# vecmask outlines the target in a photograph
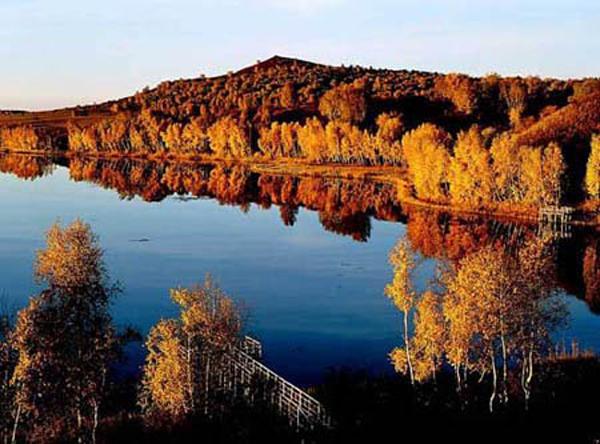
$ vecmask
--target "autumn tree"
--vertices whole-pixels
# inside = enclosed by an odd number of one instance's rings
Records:
[[[520,159],[522,164],[521,168],[520,183],[522,190],[522,202],[531,205],[540,205],[542,202],[544,189],[543,168],[543,153],[541,148],[537,147],[522,147],[520,151]]]
[[[585,179],[585,187],[588,194],[591,198],[596,199],[600,198],[600,135],[596,135],[592,137],[590,154],[588,160]]]
[[[454,202],[474,206],[480,205],[489,201],[492,195],[493,183],[492,168],[490,154],[487,148],[485,138],[479,127],[473,126],[468,131],[460,133],[454,148],[454,154],[450,163],[449,173],[450,193]]]
[[[527,99],[527,90],[521,79],[504,79],[500,84],[501,97],[504,99],[508,112],[508,117],[510,122],[513,127],[517,127],[520,125],[525,108]]]
[[[46,150],[52,149],[52,145],[51,140],[42,133],[42,131],[31,126],[26,125],[24,126],[17,126],[0,128],[0,149],[5,150],[19,152],[24,152]]]
[[[486,380],[485,376],[490,375],[491,388],[488,409],[493,410],[497,397],[503,403],[507,403],[509,398],[509,374],[511,366],[517,364],[526,406],[530,398],[535,362],[542,357],[553,332],[563,324],[566,314],[564,306],[556,296],[554,281],[552,274],[551,245],[548,238],[542,237],[528,241],[515,252],[490,244],[460,260],[456,267],[442,277],[446,291],[443,301],[443,311],[446,324],[446,332],[444,348],[446,358],[456,371],[459,392],[470,373],[478,373],[481,382]]]
[[[243,314],[239,306],[207,275],[204,283],[189,289],[178,288],[171,291],[171,297],[180,309],[180,317],[176,319],[161,320],[150,332],[146,344],[148,351],[144,368],[140,396],[140,402],[146,414],[151,416],[155,414],[176,420],[188,415],[211,414],[217,407],[218,393],[225,388],[219,381],[225,376],[228,368],[228,352],[240,342],[243,325]]]
[[[319,105],[319,110],[322,115],[333,121],[337,120],[350,123],[358,124],[362,123],[366,116],[367,106],[364,83],[358,81],[351,84],[342,84],[333,88],[325,93],[321,99]]]
[[[16,391],[16,425],[24,416],[31,433],[57,434],[73,433],[81,440],[94,440],[106,383],[108,368],[116,353],[116,338],[108,306],[118,290],[109,284],[98,239],[89,226],[78,220],[65,228],[56,223],[46,234],[46,247],[38,252],[35,265],[35,274],[38,281],[47,287],[38,296],[32,297],[28,306],[19,312],[11,342],[18,358],[12,381]]]
[[[400,139],[405,130],[405,126],[400,115],[395,115],[384,113],[378,116],[377,121],[377,132],[375,136],[378,154],[381,158],[383,163],[388,164],[400,164],[402,159]]]
[[[299,127],[297,132],[298,136],[298,142],[303,155],[310,161],[314,162],[321,163],[326,159],[326,139],[325,128],[321,122],[316,118],[312,118],[307,120],[304,126]]]
[[[442,307],[442,297],[438,294],[431,290],[426,290],[420,298],[416,307],[416,311],[414,321],[414,332],[412,348],[414,349],[415,359],[415,377],[417,381],[422,381],[429,378],[435,379],[437,373],[443,362],[443,356],[446,337],[446,327]]]
[[[247,131],[237,122],[230,116],[220,120],[208,129],[207,133],[210,140],[210,146],[215,155],[220,158],[244,158],[251,155],[251,149]]]
[[[512,201],[516,202],[522,199],[521,173],[522,163],[521,161],[520,150],[513,137],[510,133],[504,133],[494,138],[490,151],[493,168],[493,180],[494,184],[493,189],[493,196],[496,201]]]
[[[561,204],[564,189],[563,182],[566,168],[563,157],[562,151],[559,145],[555,143],[551,143],[543,150],[543,168],[542,172],[543,182],[543,204],[556,206]]]
[[[297,97],[295,88],[293,83],[288,81],[284,85],[281,89],[279,98],[280,102],[282,108],[286,109],[290,109],[295,107],[297,103]]]
[[[393,268],[394,276],[392,282],[385,287],[385,293],[402,313],[403,319],[404,349],[395,349],[390,356],[395,365],[396,369],[406,369],[409,375],[411,383],[415,383],[415,374],[413,365],[414,353],[411,347],[411,339],[409,329],[409,318],[417,302],[417,295],[413,287],[413,273],[417,266],[417,260],[416,255],[407,239],[402,237],[390,253],[389,261]]]
[[[535,368],[540,359],[547,353],[548,346],[552,344],[552,335],[567,324],[568,314],[564,301],[556,290],[556,278],[553,268],[554,255],[553,251],[554,247],[551,235],[546,235],[530,240],[518,251],[516,260],[517,266],[516,274],[518,291],[516,295],[518,299],[510,332],[514,346],[516,356],[521,368],[519,379],[524,398],[526,408],[528,408],[534,380]]]
[[[474,79],[462,74],[452,73],[436,78],[435,83],[435,92],[442,97],[452,102],[458,111],[467,115],[474,113],[477,109],[479,100],[476,82]]]
[[[407,164],[410,181],[414,187],[417,197],[421,199],[438,201],[447,199],[447,187],[450,158],[448,147],[450,143],[450,137],[446,132],[431,124],[424,124],[416,129],[405,134],[402,139],[402,151]]]

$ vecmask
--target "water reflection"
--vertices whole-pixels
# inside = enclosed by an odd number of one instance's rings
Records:
[[[70,180],[96,184],[103,188],[116,191],[122,199],[140,198],[148,202],[160,202],[171,196],[183,200],[207,198],[213,199],[224,205],[232,205],[247,211],[252,204],[265,209],[277,206],[283,225],[295,226],[300,207],[318,212],[318,219],[322,227],[331,232],[364,242],[370,239],[374,219],[404,223],[411,246],[424,258],[448,262],[455,266],[463,259],[489,246],[505,249],[515,254],[540,234],[535,225],[481,217],[453,216],[445,213],[400,206],[394,184],[372,181],[259,173],[238,164],[201,165],[190,163],[153,162],[144,160],[88,159],[54,159],[4,154],[0,156],[0,171],[31,180],[46,177],[54,172],[57,165],[68,167]],[[594,229],[576,229],[569,238],[554,239],[552,243],[552,271],[556,287],[583,300],[594,313],[600,313],[600,278],[599,235]],[[372,292],[379,292],[382,288],[376,287]]]
[[[298,208],[302,207],[319,212],[319,218],[324,228],[337,234],[348,235],[359,241],[366,241],[370,235],[370,216],[384,220],[399,221],[402,216],[395,197],[395,188],[391,184],[281,175],[258,174],[241,165],[207,165],[158,163],[146,161],[104,160],[92,159],[71,159],[69,163],[70,175],[73,180],[91,182],[118,192],[121,197],[127,199],[139,197],[148,202],[160,201],[172,195],[216,198],[221,204],[234,205],[246,210],[251,202],[265,209],[277,204],[280,208],[281,218],[285,225],[294,225]]]

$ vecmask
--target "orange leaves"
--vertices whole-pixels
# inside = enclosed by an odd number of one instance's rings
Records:
[[[22,152],[46,150],[50,150],[52,146],[50,139],[41,134],[41,130],[37,130],[30,126],[17,126],[10,128],[8,127],[0,128],[0,149],[4,149],[10,151]]]
[[[475,111],[478,105],[477,85],[475,80],[465,75],[453,73],[436,78],[435,83],[435,92],[441,96],[451,101],[459,112],[469,115]]]
[[[593,135],[591,142],[591,148],[588,160],[585,179],[585,187],[588,194],[592,199],[600,199],[600,135]]]
[[[108,286],[100,248],[95,235],[87,225],[79,220],[64,228],[57,224],[48,231],[46,248],[39,251],[35,265],[36,277],[48,286],[37,296],[30,299],[29,305],[19,312],[18,320],[10,339],[17,358],[17,364],[11,380],[16,393],[16,404],[26,415],[28,432],[39,427],[43,433],[69,433],[68,437],[78,436],[84,441],[92,441],[96,430],[91,425],[103,400],[108,367],[117,358],[119,346],[108,307],[117,289]],[[62,439],[57,436],[49,438]]]
[[[325,160],[327,156],[325,150],[326,143],[325,128],[321,122],[316,118],[311,118],[306,121],[305,125],[300,127],[298,130],[298,141],[303,154],[309,161],[321,163]]]
[[[452,200],[456,203],[477,207],[481,204],[491,200],[493,187],[490,155],[479,127],[475,126],[468,131],[460,133],[454,148],[454,154],[451,161],[449,171],[449,181]]]
[[[140,395],[140,402],[146,414],[161,414],[176,420],[187,414],[199,413],[201,407],[205,414],[218,402],[217,395],[221,387],[218,382],[227,368],[227,353],[240,340],[243,324],[241,309],[232,299],[223,292],[208,274],[204,283],[188,289],[180,288],[171,291],[171,297],[180,308],[180,317],[176,319],[162,320],[151,329],[146,344],[148,353],[144,367]]]
[[[260,133],[260,138],[258,144],[260,150],[269,159],[289,158],[300,157],[299,149],[298,132],[301,125],[294,123],[285,123],[273,122],[269,128],[263,128]]]
[[[402,150],[407,163],[410,180],[414,186],[417,197],[424,200],[442,201],[446,199],[446,192],[444,187],[447,181],[450,158],[448,147],[450,143],[450,136],[444,131],[431,124],[423,124],[418,128],[404,135],[402,139]]]
[[[187,376],[186,362],[181,351],[185,345],[181,342],[179,325],[173,320],[162,320],[151,329],[146,342],[147,354],[141,386],[140,401],[143,410],[150,410],[155,409],[177,419],[188,413],[191,407],[188,390],[186,386]]]
[[[247,132],[230,116],[220,120],[208,129],[207,133],[210,140],[210,146],[215,155],[220,158],[245,158],[251,156],[251,147],[247,136]]]
[[[104,277],[104,266],[102,258],[102,251],[99,245],[97,236],[92,232],[90,226],[78,219],[69,226],[63,229],[58,223],[54,224],[46,234],[47,248],[38,251],[35,266],[36,277],[41,281],[54,286],[68,288],[82,288],[100,285]]]
[[[360,124],[365,119],[366,115],[367,106],[364,85],[360,82],[356,82],[352,84],[343,84],[333,88],[325,93],[321,98],[319,105],[319,110],[322,115],[333,121],[340,121],[349,123]]]

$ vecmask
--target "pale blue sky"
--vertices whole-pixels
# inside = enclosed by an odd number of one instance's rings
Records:
[[[147,85],[154,85],[162,80],[218,74],[245,66],[275,54],[292,56],[332,64],[360,64],[368,66],[462,72],[477,74],[492,72],[559,77],[600,76],[600,1],[593,0],[232,0],[0,0],[0,109],[15,108],[40,109],[92,102],[129,95]]]

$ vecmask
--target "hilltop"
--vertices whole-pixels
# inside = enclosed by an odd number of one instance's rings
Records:
[[[119,114],[135,115],[147,109],[158,117],[185,124],[192,119],[201,119],[204,126],[208,126],[220,118],[228,116],[250,115],[254,121],[295,121],[318,115],[319,99],[329,90],[339,84],[350,84],[358,81],[364,83],[368,104],[364,125],[373,125],[377,116],[385,111],[402,113],[409,128],[425,121],[437,123],[454,132],[474,124],[504,128],[510,127],[510,109],[515,110],[526,124],[522,129],[535,142],[547,142],[538,128],[569,113],[577,89],[588,89],[593,80],[567,80],[489,76],[480,78],[456,74],[445,75],[431,72],[366,68],[358,66],[331,66],[280,56],[275,56],[269,59],[239,70],[218,76],[166,81],[153,88],[147,88],[131,96],[98,104],[39,112],[0,113],[0,126],[15,125],[54,126],[66,127],[68,121],[85,125]],[[557,129],[558,136],[572,139],[572,135],[566,134],[573,125]]]

